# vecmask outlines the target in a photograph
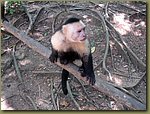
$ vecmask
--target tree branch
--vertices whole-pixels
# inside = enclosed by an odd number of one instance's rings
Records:
[[[146,105],[144,104],[127,92],[124,91],[118,87],[116,87],[109,83],[104,80],[100,79],[97,75],[96,77],[96,84],[93,86],[92,87],[101,92],[107,95],[118,102],[129,108],[133,110],[146,110]],[[16,37],[27,45],[35,51],[42,55],[46,58],[48,59],[51,53],[51,51],[49,49],[42,45],[38,42],[34,40],[28,36],[23,32],[19,30],[9,23],[5,21],[2,24],[6,31],[10,33]],[[56,64],[61,67],[65,69],[75,76],[77,78],[82,80],[86,83],[88,83],[85,78],[81,77],[80,73],[78,71],[78,67],[74,64],[70,63],[66,65],[63,65],[58,62],[54,64]]]

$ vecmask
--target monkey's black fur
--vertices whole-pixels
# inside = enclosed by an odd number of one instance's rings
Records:
[[[80,20],[80,19],[72,17],[73,18],[69,18],[63,25],[71,24],[72,23],[79,22]]]
[[[80,19],[74,17],[70,18],[66,21],[59,27],[54,31],[56,32],[60,30],[62,30],[62,25],[65,25],[77,22],[81,21],[80,20]]]

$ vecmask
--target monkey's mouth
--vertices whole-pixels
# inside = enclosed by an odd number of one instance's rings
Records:
[[[84,37],[79,40],[82,41],[86,40],[86,37]]]

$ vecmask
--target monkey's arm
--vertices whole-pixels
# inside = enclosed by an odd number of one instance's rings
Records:
[[[95,77],[93,69],[93,63],[92,58],[92,54],[90,53],[89,55],[85,55],[82,57],[82,61],[85,72],[86,76],[87,76],[87,80],[89,80],[89,83],[93,85],[95,84]]]

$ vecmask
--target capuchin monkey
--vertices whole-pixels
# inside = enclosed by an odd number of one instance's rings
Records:
[[[50,61],[54,63],[55,62],[57,62],[58,57],[60,61],[60,63],[65,65],[78,59],[79,59],[82,61],[82,65],[79,70],[81,72],[81,76],[86,76],[87,80],[88,82],[89,80],[89,84],[94,85],[95,83],[95,77],[93,69],[93,66],[92,55],[90,51],[90,45],[85,33],[85,26],[83,22],[80,19],[76,18],[69,18],[54,34],[51,38],[52,50],[52,52],[50,56]],[[69,74],[69,73],[67,70],[63,69],[62,72],[62,89],[64,94],[67,95],[68,92],[67,87],[67,82]]]

